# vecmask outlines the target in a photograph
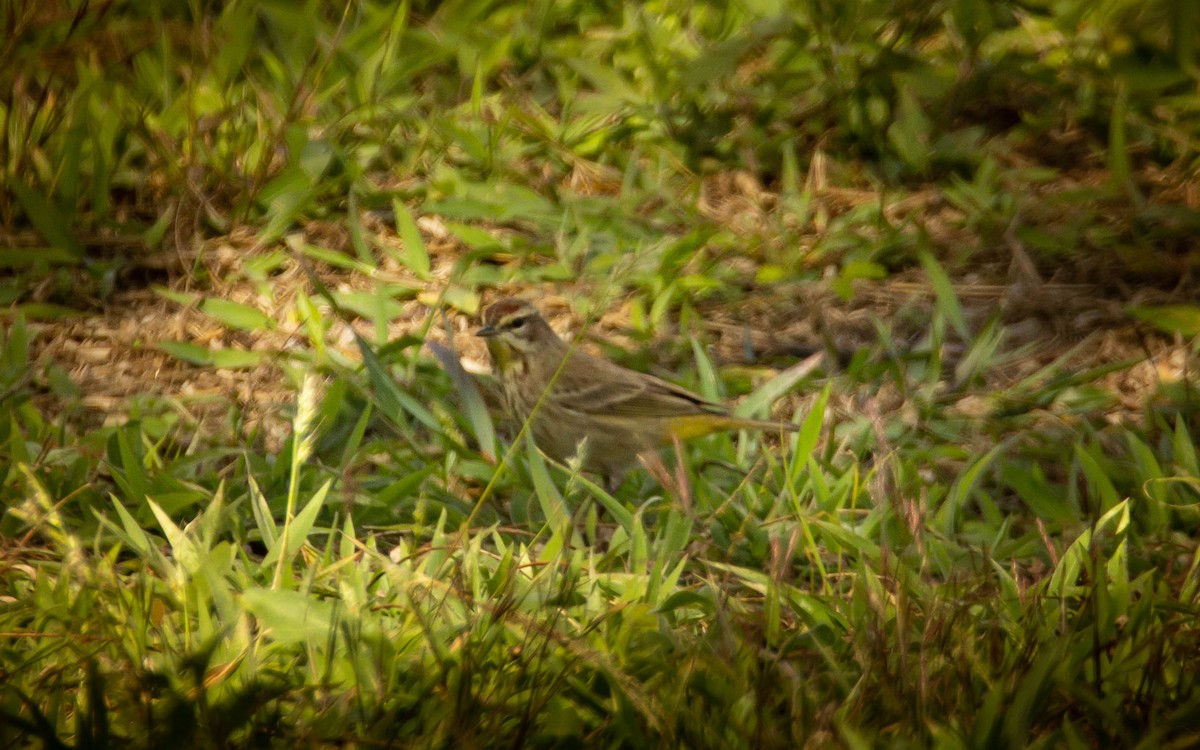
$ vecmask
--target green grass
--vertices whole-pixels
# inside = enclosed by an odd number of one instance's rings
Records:
[[[582,3],[233,3],[219,11],[189,3],[18,5],[4,16],[0,214],[0,301],[6,307],[0,366],[0,747],[527,746],[682,747],[1189,747],[1200,702],[1196,308],[1189,298],[1125,295],[1122,284],[1156,292],[1177,286],[1200,220],[1188,194],[1198,162],[1195,12],[1189,2],[796,2],[606,6]],[[602,346],[629,365],[669,369],[705,395],[794,413],[803,429],[782,441],[718,436],[687,447],[688,497],[672,497],[640,471],[612,496],[574,469],[549,463],[491,417],[467,378],[423,344],[498,291],[561,293],[595,332],[602,314],[621,306],[629,347]],[[199,373],[256,374],[265,398],[287,395],[285,431],[274,412],[170,392],[130,400],[124,418],[100,425],[65,366],[36,356],[71,321],[100,319],[144,287],[211,337],[138,340]],[[1147,348],[1173,337],[1184,375],[1156,382],[1133,407],[1111,385],[1141,361],[1081,359],[1084,342],[1015,341],[1002,313],[978,314],[970,273],[1054,308],[1011,264],[1020,254],[1046,279],[1066,268],[1127,304]],[[733,319],[765,303],[759,329],[804,316],[813,289],[829,295],[831,316],[879,285],[916,278],[924,285],[852,351],[801,372],[790,354],[737,368],[711,356],[705,318]]]

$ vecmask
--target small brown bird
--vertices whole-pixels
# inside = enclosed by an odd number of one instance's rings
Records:
[[[641,453],[656,450],[677,440],[684,440],[724,430],[797,431],[794,424],[734,417],[727,408],[659,378],[634,371],[568,345],[553,330],[535,307],[524,301],[507,297],[485,308],[477,335],[486,339],[494,373],[498,379],[505,403],[511,416],[523,423],[532,417],[531,430],[536,445],[549,456],[562,462],[575,455],[583,441],[582,469],[602,475],[610,489],[615,489]]]

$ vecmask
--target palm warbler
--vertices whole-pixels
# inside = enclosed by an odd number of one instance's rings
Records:
[[[568,345],[558,336],[534,307],[527,302],[509,298],[491,304],[483,313],[483,326],[476,334],[485,339],[507,409],[520,422],[532,420],[530,426],[535,443],[547,455],[562,462],[575,454],[583,444],[582,469],[604,476],[607,486],[615,489],[642,452],[656,450],[672,442],[726,430],[757,430],[796,431],[796,425],[734,417],[726,408],[661,379],[626,368]]]

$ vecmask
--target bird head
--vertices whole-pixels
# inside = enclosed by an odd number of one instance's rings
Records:
[[[485,338],[490,353],[499,367],[505,367],[514,355],[524,357],[537,350],[561,341],[533,304],[521,300],[506,297],[485,308],[482,318],[484,324],[475,335]]]

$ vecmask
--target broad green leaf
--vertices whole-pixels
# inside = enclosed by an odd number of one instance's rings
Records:
[[[474,377],[464,369],[454,351],[435,341],[427,341],[426,345],[450,377],[461,402],[461,406],[469,421],[480,449],[487,458],[494,460],[497,455],[495,431],[492,420]]]
[[[817,353],[786,369],[770,380],[764,383],[739,404],[734,411],[735,416],[750,417],[767,413],[771,404],[788,393],[801,381],[815,371],[824,359],[824,353]]]
[[[258,619],[260,625],[271,639],[281,644],[306,644],[322,647],[331,642],[338,619],[337,603],[299,591],[256,588],[244,590],[241,598],[246,609]]]
[[[159,342],[154,346],[179,359],[196,365],[216,367],[222,369],[246,369],[254,367],[264,361],[267,355],[261,352],[228,349],[216,350],[185,342]]]
[[[447,225],[447,229],[473,250],[486,251],[501,251],[506,249],[506,245],[485,229],[467,225],[452,223]]]
[[[928,167],[930,150],[929,145],[932,125],[914,94],[901,77],[898,81],[899,97],[894,119],[887,132],[888,139],[901,159],[914,171],[923,172]]]
[[[362,266],[370,268],[375,265],[360,216],[357,191],[351,190],[348,200],[349,205],[346,213],[345,221],[352,245]]]
[[[1132,166],[1129,150],[1127,127],[1127,120],[1129,116],[1128,87],[1123,81],[1116,86],[1116,96],[1109,112],[1109,122],[1107,163],[1113,186],[1137,196],[1137,189],[1132,179]]]
[[[402,263],[421,279],[428,280],[431,268],[429,255],[414,218],[404,203],[397,199],[393,201],[393,208],[397,230],[403,245]]]
[[[268,502],[252,473],[247,475],[247,482],[250,498],[251,510],[262,540],[268,548],[273,548],[276,543],[277,536],[279,532],[275,522]]]
[[[929,251],[921,251],[920,256],[921,264],[933,288],[938,304],[938,308],[954,327],[963,341],[970,342],[972,337],[962,309],[952,283],[945,271]]]
[[[25,318],[30,320],[55,321],[89,316],[88,312],[55,304],[45,303],[28,303],[14,306]],[[12,311],[0,309],[0,318],[7,318],[11,316]]]
[[[127,543],[140,555],[146,555],[152,550],[152,543],[149,537],[139,524],[115,496],[109,496],[113,506],[121,522],[121,528],[125,535]]]
[[[951,487],[949,492],[937,515],[937,520],[942,532],[950,535],[957,531],[960,517],[967,502],[971,497],[982,473],[989,468],[997,456],[1007,447],[1002,443],[995,446],[982,456],[973,461]]]
[[[334,267],[358,272],[368,276],[372,275],[374,269],[358,259],[339,251],[325,248],[304,243],[299,236],[288,236],[287,244],[307,257],[316,260]]]
[[[690,341],[700,382],[699,394],[712,401],[721,401],[725,396],[724,391],[720,384],[716,369],[698,339],[692,337]]]
[[[69,249],[60,247],[8,247],[0,249],[0,268],[27,268],[40,264],[44,264],[48,266],[65,265],[79,265],[82,261],[82,257]]]
[[[197,293],[172,289],[159,285],[152,285],[152,289],[156,295],[182,306],[187,306],[195,304],[203,297]]]
[[[561,532],[570,526],[570,515],[565,506],[563,498],[548,473],[545,462],[540,452],[536,447],[529,432],[526,432],[526,453],[537,499],[544,516],[553,531]]]
[[[218,298],[207,298],[200,305],[201,311],[217,320],[225,325],[242,330],[251,331],[271,330],[275,328],[275,321],[269,316],[257,309],[248,305]]]
[[[263,245],[270,245],[275,242],[289,230],[303,211],[310,207],[316,194],[311,176],[298,166],[285,170],[264,187],[260,198],[267,206],[267,221],[259,235],[258,242]]]
[[[618,523],[627,535],[632,536],[635,520],[633,515],[624,505],[596,483],[583,474],[575,474],[572,479],[590,492],[593,497]]]
[[[442,427],[427,407],[401,388],[367,342],[355,333],[355,339],[362,357],[371,384],[383,412],[394,421],[403,422],[399,419],[401,412],[406,412],[436,433],[442,433]]]
[[[270,356],[267,352],[250,351],[230,349],[211,350],[212,365],[219,369],[248,369],[253,368],[268,360]]]
[[[1194,305],[1180,304],[1151,307],[1134,307],[1128,308],[1128,312],[1134,316],[1151,324],[1159,329],[1169,333],[1177,333],[1189,338],[1200,335],[1200,306]]]
[[[337,304],[349,311],[371,321],[390,321],[402,316],[409,309],[398,300],[416,297],[418,289],[412,286],[391,283],[385,284],[381,283],[376,285],[374,292],[354,291],[335,291],[332,295]]]
[[[452,283],[444,287],[438,292],[425,292],[418,294],[418,299],[427,306],[434,307],[443,304],[472,316],[477,315],[481,306],[479,295],[457,284]]]
[[[32,189],[19,180],[11,180],[8,185],[32,224],[53,247],[76,259],[83,258],[84,250],[70,231],[71,221],[45,197]]]
[[[1093,445],[1091,450],[1085,448],[1080,444],[1075,445],[1075,457],[1082,469],[1095,498],[1099,499],[1101,509],[1108,511],[1118,505],[1121,501],[1120,497],[1112,478],[1097,458],[1098,448]]]
[[[796,587],[776,582],[765,573],[761,571],[714,561],[704,561],[708,567],[730,573],[737,577],[743,585],[760,594],[766,595],[771,588],[775,587],[782,594],[792,610],[804,617],[811,628],[821,626],[843,631],[848,627],[845,620],[828,601],[810,594]]]
[[[318,514],[332,485],[332,478],[323,484],[295,517],[280,530],[280,536],[271,546],[262,562],[264,566],[273,564],[278,560],[280,555],[284,555],[285,563],[291,559],[306,541]],[[286,536],[287,542],[286,550],[282,549],[282,541]]]
[[[189,534],[180,529],[158,504],[151,498],[147,497],[146,502],[162,529],[167,540],[171,547],[172,557],[180,563],[189,574],[199,573],[201,562],[201,554],[194,541]]]

